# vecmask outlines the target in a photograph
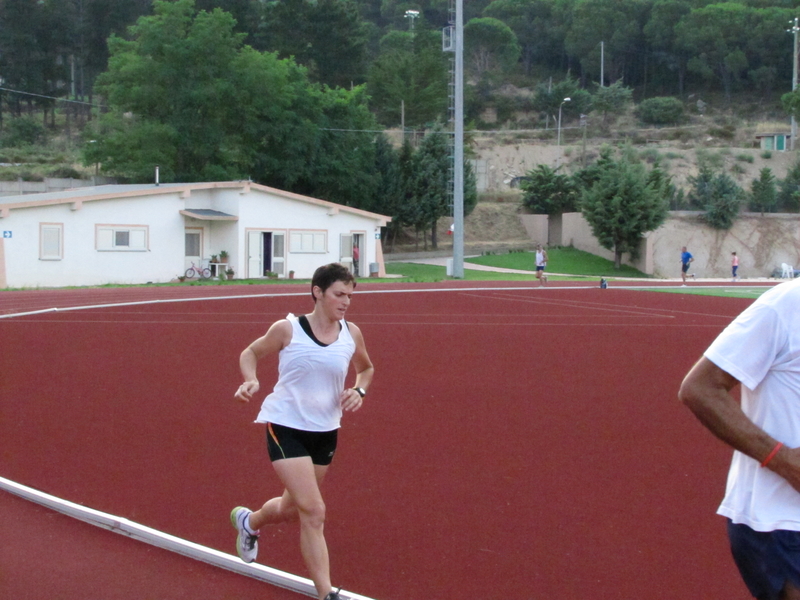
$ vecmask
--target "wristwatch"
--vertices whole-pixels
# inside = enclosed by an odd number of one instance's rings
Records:
[[[351,389],[355,390],[355,391],[359,394],[361,398],[364,398],[366,394],[366,390],[360,387],[355,387]]]

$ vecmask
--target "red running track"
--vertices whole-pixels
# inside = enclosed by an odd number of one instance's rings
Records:
[[[326,526],[335,584],[379,600],[462,598],[465,594],[495,600],[538,598],[613,600],[623,599],[748,598],[728,554],[722,518],[713,515],[723,490],[729,454],[675,399],[680,380],[716,334],[751,301],[608,289],[538,289],[489,283],[414,287],[424,292],[365,283],[356,295],[349,316],[363,330],[378,373],[364,409],[344,420],[339,453],[324,486],[329,518]],[[285,313],[310,311],[308,295],[111,307],[0,319],[0,475],[50,493],[232,554],[234,533],[227,519],[231,506],[255,506],[279,490],[265,454],[262,427],[252,424],[258,406],[238,406],[231,398],[239,382],[237,356],[243,347]],[[264,532],[259,562],[305,576],[293,526]],[[36,577],[50,597],[58,597],[60,581],[34,562],[11,562],[2,554],[0,589]],[[115,535],[78,524],[68,533],[80,539]],[[274,380],[275,363],[262,365],[262,386],[267,389]],[[251,581],[277,599],[288,593]]]

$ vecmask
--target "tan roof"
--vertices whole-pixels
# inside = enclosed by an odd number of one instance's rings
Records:
[[[77,188],[63,191],[0,197],[0,218],[8,216],[10,210],[60,204],[75,204],[76,208],[84,202],[129,198],[179,193],[183,199],[189,198],[193,190],[226,189],[242,189],[243,193],[253,190],[302,202],[327,207],[332,215],[340,211],[359,215],[380,221],[382,226],[391,221],[391,217],[351,207],[258,184],[248,181],[231,181],[229,182],[211,182],[189,183],[109,185]]]

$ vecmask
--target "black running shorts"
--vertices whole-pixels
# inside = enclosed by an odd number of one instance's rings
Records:
[[[267,443],[270,460],[274,462],[282,459],[302,457],[310,457],[313,464],[322,466],[331,464],[337,446],[338,430],[323,432],[313,432],[300,430],[272,423],[267,423]]]

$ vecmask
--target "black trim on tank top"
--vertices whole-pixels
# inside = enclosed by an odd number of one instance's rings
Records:
[[[323,343],[317,339],[313,332],[310,324],[306,315],[301,315],[298,320],[304,332],[318,345],[322,347],[326,347],[330,345]],[[341,323],[339,323],[339,328],[341,332]],[[349,324],[348,327],[349,330]]]

